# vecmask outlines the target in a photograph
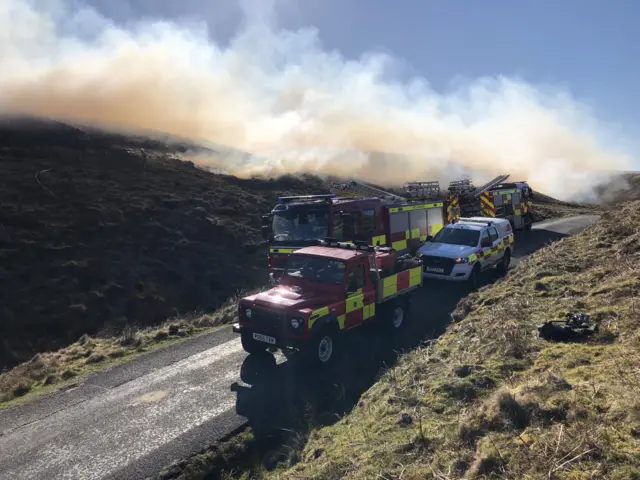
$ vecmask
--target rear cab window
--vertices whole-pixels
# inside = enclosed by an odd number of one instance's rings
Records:
[[[480,240],[480,244],[482,247],[482,242],[486,240],[485,239],[489,238],[490,240],[490,235],[488,229],[483,229],[481,233]]]
[[[490,227],[488,231],[489,235],[491,239],[492,243],[494,242],[500,238],[498,232],[495,227]]]

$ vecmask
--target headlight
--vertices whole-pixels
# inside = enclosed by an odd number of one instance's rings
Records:
[[[246,317],[249,319],[251,318],[252,314],[252,313],[251,309],[246,309],[245,312]]]
[[[291,320],[291,326],[292,328],[297,330],[302,324],[302,323],[299,319],[295,318],[294,318],[292,319]]]
[[[455,259],[457,260],[454,261],[459,264],[464,264],[469,263],[469,259],[467,258],[461,258],[463,257]]]

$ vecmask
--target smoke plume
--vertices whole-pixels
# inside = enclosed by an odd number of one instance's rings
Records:
[[[314,28],[286,31],[277,28],[269,15],[247,14],[242,28],[226,47],[211,41],[206,24],[186,24],[157,20],[141,20],[123,27],[76,0],[1,0],[0,5],[0,113],[19,112],[101,124],[116,128],[156,130],[223,145],[252,155],[224,154],[198,161],[241,175],[309,171],[359,177],[385,186],[411,180],[439,180],[443,183],[469,173],[478,180],[509,172],[513,180],[528,180],[534,188],[564,199],[587,195],[590,187],[613,169],[630,169],[630,157],[612,148],[616,140],[587,107],[560,88],[534,86],[518,79],[502,77],[476,79],[445,93],[433,92],[426,79],[394,80],[394,58],[384,54],[367,54],[358,59],[346,59],[338,53],[324,50]]]

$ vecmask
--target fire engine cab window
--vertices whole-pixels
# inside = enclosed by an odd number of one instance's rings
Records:
[[[369,210],[364,210],[362,213],[362,221],[363,233],[368,234],[375,232],[376,226],[375,209],[371,209]]]
[[[292,255],[288,258],[285,276],[314,280],[326,283],[333,283],[338,284],[342,283],[344,278],[345,264],[341,262],[317,257],[308,257],[300,255]]]
[[[306,241],[326,238],[328,235],[328,212],[320,210],[296,209],[274,213],[272,232],[274,241]]]
[[[361,235],[356,216],[352,213],[336,213],[334,216],[334,222],[333,237],[340,241],[351,241],[360,239]]]
[[[363,265],[356,265],[349,274],[348,281],[348,290],[351,292],[356,291],[361,288],[365,287],[365,270]]]

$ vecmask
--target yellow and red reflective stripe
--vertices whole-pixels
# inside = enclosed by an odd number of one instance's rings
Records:
[[[382,294],[383,298],[393,295],[400,291],[420,284],[422,276],[422,267],[416,267],[411,269],[403,271],[385,278],[383,280],[383,292]]]
[[[339,329],[345,329],[346,315],[362,310],[362,320],[366,320],[375,316],[375,301],[365,304],[365,297],[361,289],[352,294],[344,300],[327,306],[321,307],[310,312],[308,323],[308,328],[311,329],[316,321],[330,314],[335,315],[338,321]],[[422,280],[422,267],[416,267],[398,273],[382,279],[383,285],[383,290],[382,294],[383,298],[388,297],[411,287],[420,285]]]
[[[436,208],[440,208],[443,206],[443,202],[434,202],[436,203],[423,204],[413,205],[409,205],[397,207],[393,207],[389,209],[390,214],[391,213],[406,212],[410,211]]]

